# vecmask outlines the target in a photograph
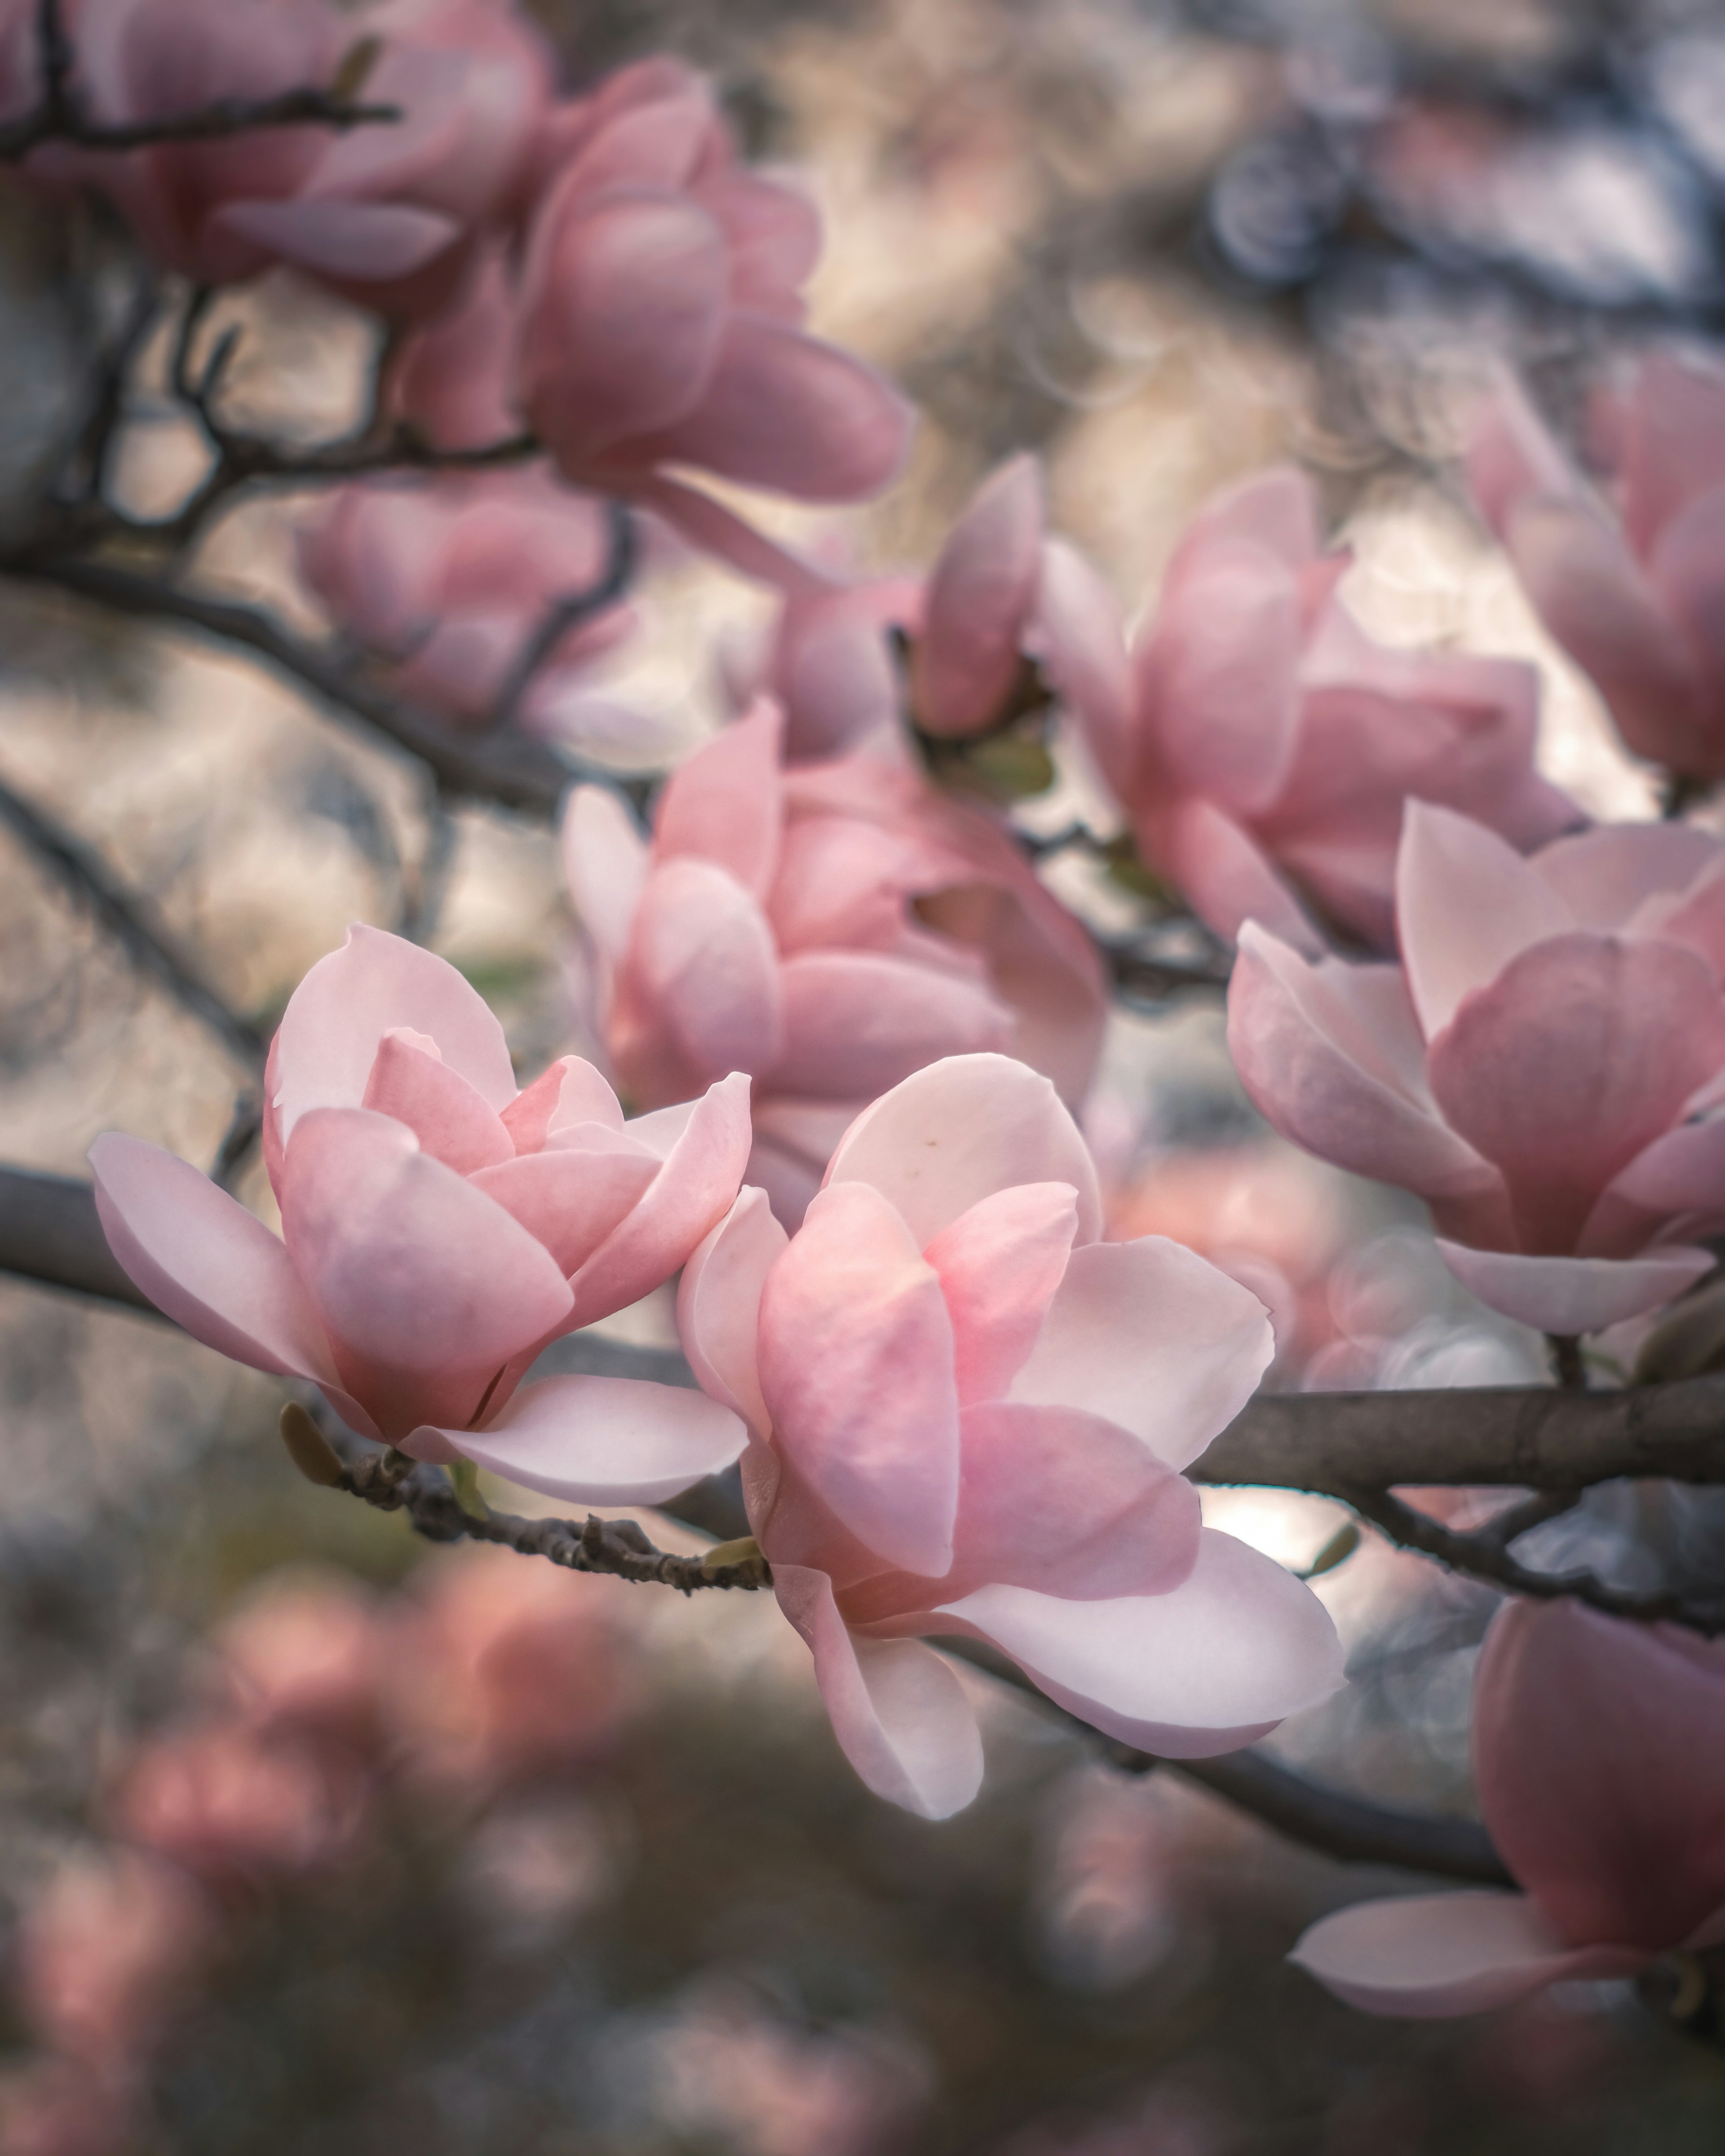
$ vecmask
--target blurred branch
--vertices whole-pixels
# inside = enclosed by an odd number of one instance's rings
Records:
[[[113,126],[91,121],[85,115],[70,83],[76,54],[64,32],[59,0],[38,0],[37,41],[42,64],[44,93],[33,110],[0,128],[0,160],[16,160],[46,141],[64,141],[90,150],[123,151],[162,144],[213,141],[264,128],[316,124],[342,132],[359,125],[399,121],[402,110],[392,105],[362,105],[352,101],[358,84],[327,88],[301,86],[259,101],[224,98],[170,118]],[[343,75],[353,73],[351,56]]]
[[[1098,937],[1098,949],[1114,985],[1125,998],[1158,1002],[1174,993],[1190,989],[1226,990],[1230,974],[1232,960],[1225,957],[1190,961],[1160,957],[1128,944]]]
[[[0,1170],[0,1270],[46,1286],[65,1289],[158,1316],[152,1305],[131,1281],[110,1250],[97,1214],[92,1186],[85,1179],[8,1167]]]
[[[639,560],[639,534],[633,517],[626,504],[613,499],[606,503],[608,543],[607,564],[598,580],[587,589],[565,595],[553,602],[517,657],[499,696],[492,719],[493,727],[501,729],[516,721],[534,677],[567,634],[622,600],[633,580]]]
[[[203,977],[198,962],[178,944],[141,896],[126,890],[85,842],[0,782],[0,820],[5,823],[64,889],[121,946],[134,965],[156,979],[181,1007],[205,1027],[243,1066],[260,1073],[268,1044],[250,1024],[231,1009]]]

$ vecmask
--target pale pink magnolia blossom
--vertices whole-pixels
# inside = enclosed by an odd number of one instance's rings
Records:
[[[1608,826],[1560,840],[1526,860],[1484,825],[1415,802],[1409,804],[1396,875],[1401,967],[1310,961],[1255,923],[1245,929],[1229,998],[1229,1042],[1246,1091],[1277,1130],[1322,1159],[1417,1193],[1430,1205],[1444,1259],[1461,1282],[1488,1306],[1552,1334],[1574,1335],[1607,1327],[1669,1301],[1712,1265],[1698,1240],[1725,1226],[1725,1120],[1711,1112],[1725,1087],[1725,844],[1678,824]]]
[[[1477,1666],[1473,1717],[1474,1769],[1482,1818],[1521,1892],[1468,1892],[1362,1903],[1324,1919],[1303,1936],[1291,1958],[1349,2004],[1377,2014],[1428,2019],[1499,2008],[1556,1982],[1629,1977],[1664,1953],[1725,1944],[1725,1646],[1674,1625],[1627,1624],[1568,1602],[1510,1603],[1495,1616]]]
[[[315,126],[259,130],[214,141],[157,145],[127,152],[60,152],[43,168],[101,187],[157,263],[201,283],[230,283],[285,263],[363,302],[407,315],[434,311],[451,296],[480,230],[516,213],[552,87],[550,50],[529,17],[503,0],[393,0],[355,12],[312,0],[121,0],[85,13],[78,25],[79,80],[93,117],[113,125],[169,118],[224,100],[261,100],[300,87],[327,85],[360,39],[377,39],[379,50],[362,83],[363,101],[398,107],[402,117],[338,131]]]
[[[355,1855],[371,1819],[370,1779],[355,1760],[298,1743],[268,1738],[240,1722],[224,1721],[170,1732],[142,1746],[132,1762],[112,1802],[112,1819],[126,1841],[166,1860],[214,1890],[233,1890],[259,1882],[307,1878],[335,1869]]]
[[[342,1573],[307,1567],[275,1573],[224,1623],[216,1638],[226,1699],[243,1724],[271,1739],[285,1738],[362,1749],[375,1737],[387,1649],[377,1598]]]
[[[519,262],[494,249],[470,281],[462,304],[407,346],[393,382],[398,408],[444,447],[475,447],[517,429],[523,418],[574,483],[643,501],[748,572],[810,588],[822,580],[665,469],[685,465],[805,501],[851,501],[880,492],[901,469],[910,432],[908,408],[871,367],[805,331],[801,291],[820,250],[819,218],[803,195],[742,166],[708,86],[675,63],[654,59],[620,71],[587,99],[557,109],[539,152],[547,171]]]
[[[1530,598],[1551,634],[1597,685],[1626,744],[1638,754],[1693,780],[1725,777],[1725,370],[1660,352],[1643,359],[1622,393],[1603,398],[1594,436],[1611,481],[1612,501],[1603,500],[1557,444],[1518,386],[1506,382],[1475,413],[1467,449],[1467,475],[1480,511],[1505,547]]]
[[[760,1191],[749,1188],[685,1269],[678,1305],[683,1344],[702,1386],[748,1422],[744,1496],[783,1610],[809,1645],[839,1745],[875,1793],[927,1817],[947,1816],[974,1796],[983,1770],[978,1721],[959,1677],[921,1635],[979,1638],[1008,1655],[1049,1697],[1113,1737],[1174,1758],[1211,1754],[1245,1744],[1340,1684],[1342,1651],[1325,1609],[1303,1584],[1240,1541],[1201,1527],[1196,1491],[1180,1473],[1245,1404],[1273,1352],[1269,1322],[1256,1298],[1192,1253],[1159,1238],[1105,1244],[1096,1168],[1049,1081],[1001,1055],[944,1059],[893,1089],[852,1125],[797,1235],[788,1240]]]
[[[839,1137],[866,1103],[918,1068],[950,1053],[1008,1049],[1054,1077],[1064,1098],[1081,1099],[1093,1071],[1106,1009],[1106,989],[1090,937],[1037,879],[1002,829],[982,812],[932,791],[907,760],[870,753],[787,771],[780,765],[781,713],[766,701],[686,759],[661,793],[650,850],[611,793],[576,788],[563,824],[564,860],[576,906],[604,969],[604,1036],[622,1083],[647,1105],[673,1099],[722,1068],[752,1073],[755,1146],[749,1172],[789,1224],[799,1217]]]
[[[1393,947],[1393,869],[1404,802],[1425,799],[1478,818],[1519,849],[1543,844],[1584,820],[1575,804],[1534,772],[1538,677],[1520,661],[1386,648],[1367,636],[1336,595],[1349,554],[1321,550],[1312,483],[1282,467],[1220,494],[1188,526],[1127,669],[1087,657],[1087,688],[1076,697],[1096,759],[1128,818],[1145,862],[1174,884],[1210,928],[1230,940],[1250,918],[1315,955],[1329,926],[1376,950]],[[1093,613],[1105,597],[1091,587],[1086,603]]]
[[[196,1338],[249,1367],[314,1383],[352,1429],[440,1462],[464,1456],[548,1494],[592,1502],[655,1502],[735,1459],[744,1440],[739,1427],[684,1389],[596,1376],[555,1376],[516,1389],[549,1341],[631,1304],[670,1277],[734,1198],[748,1152],[747,1079],[721,1078],[698,1100],[625,1123],[614,1092],[588,1063],[565,1056],[520,1092],[499,1022],[454,967],[399,937],[356,926],[343,947],[314,965],[291,998],[268,1059],[264,1145],[285,1240],[186,1162],[133,1137],[109,1132],[91,1150],[98,1205],[114,1255],[144,1294]]]
[[[491,722],[526,652],[557,602],[599,588],[611,563],[612,542],[604,504],[563,486],[538,468],[340,488],[297,535],[300,572],[342,629],[391,664],[391,680],[405,694],[460,723]],[[527,732],[581,744],[629,734],[626,716],[597,690],[590,676],[593,662],[629,635],[633,611],[621,600],[570,629],[546,656],[521,696],[517,716]]]

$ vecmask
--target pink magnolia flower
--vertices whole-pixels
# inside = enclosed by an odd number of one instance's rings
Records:
[[[1060,1705],[1114,1737],[1178,1758],[1223,1752],[1247,1743],[1338,1686],[1342,1653],[1327,1613],[1304,1585],[1236,1539],[1201,1527],[1195,1490],[1179,1474],[1249,1399],[1273,1351],[1268,1318],[1255,1297],[1190,1252],[1158,1238],[1104,1244],[1096,1169],[1050,1082],[1003,1056],[947,1058],[895,1087],[852,1125],[795,1237],[788,1240],[758,1190],[747,1190],[685,1269],[678,1307],[683,1343],[702,1386],[748,1422],[744,1495],[783,1611],[807,1642],[840,1746],[875,1792],[926,1816],[947,1816],[971,1800],[983,1770],[977,1720],[958,1677],[920,1635],[946,1633],[989,1641]]]
[[[750,1168],[788,1221],[799,1217],[841,1132],[869,1101],[922,1065],[954,1051],[1010,1048],[1055,1078],[1065,1098],[1081,1097],[1093,1069],[1106,1007],[1100,968],[1087,934],[1042,886],[995,823],[927,788],[908,763],[870,754],[787,772],[780,767],[781,713],[765,702],[685,760],[661,793],[650,850],[609,793],[577,788],[563,824],[564,861],[578,908],[606,971],[605,1037],[623,1083],[649,1105],[672,1099],[721,1066],[753,1074],[755,1147]]]
[[[1023,455],[1002,466],[983,484],[954,526],[927,579],[889,578],[846,588],[788,594],[757,686],[776,696],[787,713],[787,754],[798,762],[837,755],[883,732],[895,732],[908,691],[909,715],[923,733],[956,739],[983,732],[1009,716],[1029,664],[1042,650],[1039,605],[1046,550],[1041,484],[1034,459]],[[888,639],[897,629],[910,640],[909,680],[902,685]]]
[[[675,63],[654,59],[620,71],[587,99],[557,112],[539,153],[548,168],[518,270],[495,251],[470,283],[464,304],[408,346],[394,383],[399,408],[444,447],[474,446],[512,431],[523,416],[573,482],[645,502],[750,572],[808,583],[813,577],[711,500],[664,475],[665,465],[693,465],[743,484],[813,501],[849,501],[878,493],[898,472],[908,438],[907,408],[871,368],[803,330],[801,290],[819,253],[819,217],[801,194],[742,168],[707,85]]]
[[[328,605],[337,625],[393,663],[392,679],[404,693],[461,722],[490,721],[524,653],[557,601],[598,588],[610,564],[611,543],[605,509],[596,499],[561,486],[542,469],[441,477],[432,483],[358,484],[339,489],[299,534],[299,563],[306,583]],[[632,613],[620,602],[572,628],[546,658],[521,701],[519,717],[530,732],[574,741],[615,727],[617,713],[594,693],[587,677],[592,661],[630,633]]]
[[[1401,967],[1312,963],[1255,923],[1245,928],[1230,993],[1229,1041],[1245,1089],[1276,1128],[1323,1159],[1415,1192],[1430,1204],[1446,1263],[1490,1306],[1555,1335],[1588,1332],[1650,1310],[1683,1291],[1713,1264],[1696,1240],[1725,1225],[1725,1121],[1707,1116],[1725,1076],[1725,845],[1681,825],[1611,826],[1561,840],[1525,861],[1491,830],[1446,811],[1412,802],[1397,867]]]
[[[1496,1615],[1478,1662],[1474,1702],[1473,1754],[1481,1812],[1521,1892],[1470,1892],[1363,1903],[1326,1918],[1305,1934],[1291,1958],[1348,2003],[1372,2012],[1426,2019],[1500,2007],[1557,1981],[1626,1977],[1667,1951],[1725,1943],[1725,1646],[1672,1625],[1625,1624],[1570,1603],[1512,1603]]]
[[[1625,742],[1637,753],[1679,774],[1707,782],[1725,776],[1725,381],[1720,368],[1657,353],[1643,360],[1623,393],[1604,401],[1596,433],[1620,516],[1600,499],[1554,442],[1519,388],[1506,382],[1475,414],[1467,450],[1467,475],[1480,511],[1507,550],[1530,598],[1553,636],[1596,683]]]
[[[298,1567],[273,1573],[222,1626],[217,1640],[227,1694],[243,1723],[266,1736],[363,1747],[374,1737],[387,1646],[375,1596],[338,1572]]]
[[[502,1029],[483,1000],[449,963],[392,935],[356,926],[342,947],[314,965],[289,1002],[266,1070],[265,1159],[283,1220],[285,1241],[186,1162],[132,1137],[109,1132],[91,1150],[98,1206],[116,1257],[155,1305],[204,1343],[251,1367],[315,1383],[352,1429],[439,1461],[465,1455],[533,1488],[596,1502],[654,1502],[736,1458],[743,1433],[686,1390],[595,1376],[549,1377],[517,1392],[523,1374],[547,1342],[632,1303],[673,1275],[735,1196],[749,1147],[747,1078],[724,1078],[697,1101],[625,1123],[614,1093],[589,1064],[566,1056],[518,1093]]]
[[[1321,924],[1381,950],[1393,944],[1392,880],[1404,803],[1423,798],[1477,817],[1518,848],[1539,844],[1583,820],[1579,808],[1532,769],[1538,685],[1534,670],[1517,661],[1388,649],[1367,637],[1335,595],[1348,554],[1320,552],[1312,485],[1293,469],[1277,469],[1219,495],[1194,519],[1171,562],[1157,612],[1137,642],[1130,671],[1090,670],[1090,690],[1076,698],[1096,760],[1128,816],[1145,861],[1174,883],[1207,925],[1229,939],[1253,918],[1303,950],[1322,950]]]
[[[159,145],[124,153],[78,151],[47,167],[102,187],[157,261],[200,283],[230,283],[285,262],[362,301],[399,312],[420,313],[444,305],[459,279],[476,232],[516,208],[552,85],[549,51],[540,33],[506,0],[391,0],[357,14],[313,0],[121,0],[110,8],[87,10],[79,23],[79,80],[93,116],[111,125],[165,119],[224,100],[261,100],[300,87],[327,85],[360,38],[377,39],[379,54],[362,80],[364,101],[398,107],[403,117],[339,132],[314,126],[255,131],[213,141]]]

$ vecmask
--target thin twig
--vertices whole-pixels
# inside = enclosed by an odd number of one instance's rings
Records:
[[[516,658],[497,699],[492,718],[493,727],[502,729],[517,721],[534,677],[567,636],[581,625],[603,614],[623,598],[634,577],[639,552],[637,527],[627,505],[615,500],[607,502],[608,552],[606,565],[599,578],[588,588],[565,595],[553,602]]]
[[[434,935],[452,872],[460,829],[439,793],[434,787],[425,808],[425,837],[418,862],[403,870],[396,932],[413,942],[424,944]]]
[[[1098,937],[1099,949],[1116,988],[1128,999],[1159,1003],[1175,993],[1194,989],[1210,991],[1226,989],[1231,973],[1231,960],[1224,953],[1195,961],[1163,958],[1132,945]]]
[[[121,884],[102,860],[81,839],[0,781],[0,817],[73,898],[85,908],[140,969],[149,973],[247,1070],[260,1071],[268,1045],[255,1028],[230,1008],[203,976],[200,964],[156,917],[147,901]]]

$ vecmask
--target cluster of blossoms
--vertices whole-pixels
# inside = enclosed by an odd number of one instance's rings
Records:
[[[820,503],[865,500],[900,470],[910,414],[876,372],[803,326],[820,223],[798,188],[743,166],[709,87],[674,61],[645,60],[569,99],[540,33],[503,0],[80,0],[70,90],[93,124],[141,130],[212,105],[331,85],[394,117],[114,146],[44,140],[28,176],[106,197],[155,263],[204,288],[285,266],[388,322],[377,423],[441,470],[339,488],[299,537],[304,580],[403,691],[464,725],[506,716],[551,737],[627,731],[588,674],[631,623],[614,566],[620,519],[648,511],[657,545],[693,544],[779,593],[772,632],[732,682],[737,713],[661,787],[648,837],[618,792],[575,787],[561,829],[608,1069],[568,1055],[521,1090],[497,1019],[442,959],[364,927],[305,977],[270,1050],[262,1140],[280,1235],[181,1160],[116,1134],[92,1150],[102,1222],[131,1279],[198,1340],[311,1388],[357,1436],[583,1504],[656,1503],[734,1464],[781,1608],[808,1645],[839,1743],[872,1789],[934,1818],[968,1804],[983,1772],[977,1718],[935,1635],[985,1641],[1062,1707],[1121,1741],[1180,1758],[1244,1746],[1340,1684],[1336,1632],[1304,1582],[1202,1521],[1187,1469],[1247,1402],[1276,1350],[1266,1309],[1247,1285],[1163,1236],[1106,1240],[1097,1173],[1078,1126],[1108,1015],[1104,957],[987,798],[1005,746],[1082,742],[1148,883],[1237,952],[1228,1029],[1240,1079],[1269,1122],[1307,1152],[1423,1198],[1455,1276],[1491,1308],[1563,1340],[1649,1315],[1712,1270],[1725,1205],[1725,843],[1686,823],[1596,827],[1534,767],[1538,676],[1513,660],[1384,648],[1349,613],[1308,480],[1286,469],[1248,480],[1199,511],[1133,639],[1098,572],[1048,530],[1040,475],[1022,458],[987,477],[927,574],[840,580],[788,554],[687,474]],[[1479,1776],[1487,1818],[1527,1894],[1349,1912],[1312,1935],[1301,1958],[1346,1997],[1404,2011],[1455,2010],[1719,1939],[1720,1650],[1563,1608],[1500,1616],[1479,1675]],[[1659,357],[1594,415],[1617,505],[1589,486],[1512,386],[1475,414],[1469,480],[1551,631],[1594,679],[1626,741],[1686,795],[1725,776],[1725,378],[1707,365]],[[700,1389],[533,1372],[546,1348],[678,1280],[678,1327]],[[25,110],[42,87],[19,8],[0,18],[0,101]],[[1658,1799],[1613,1771],[1595,1729],[1671,1768]],[[1586,1779],[1562,1835],[1528,1825]]]

